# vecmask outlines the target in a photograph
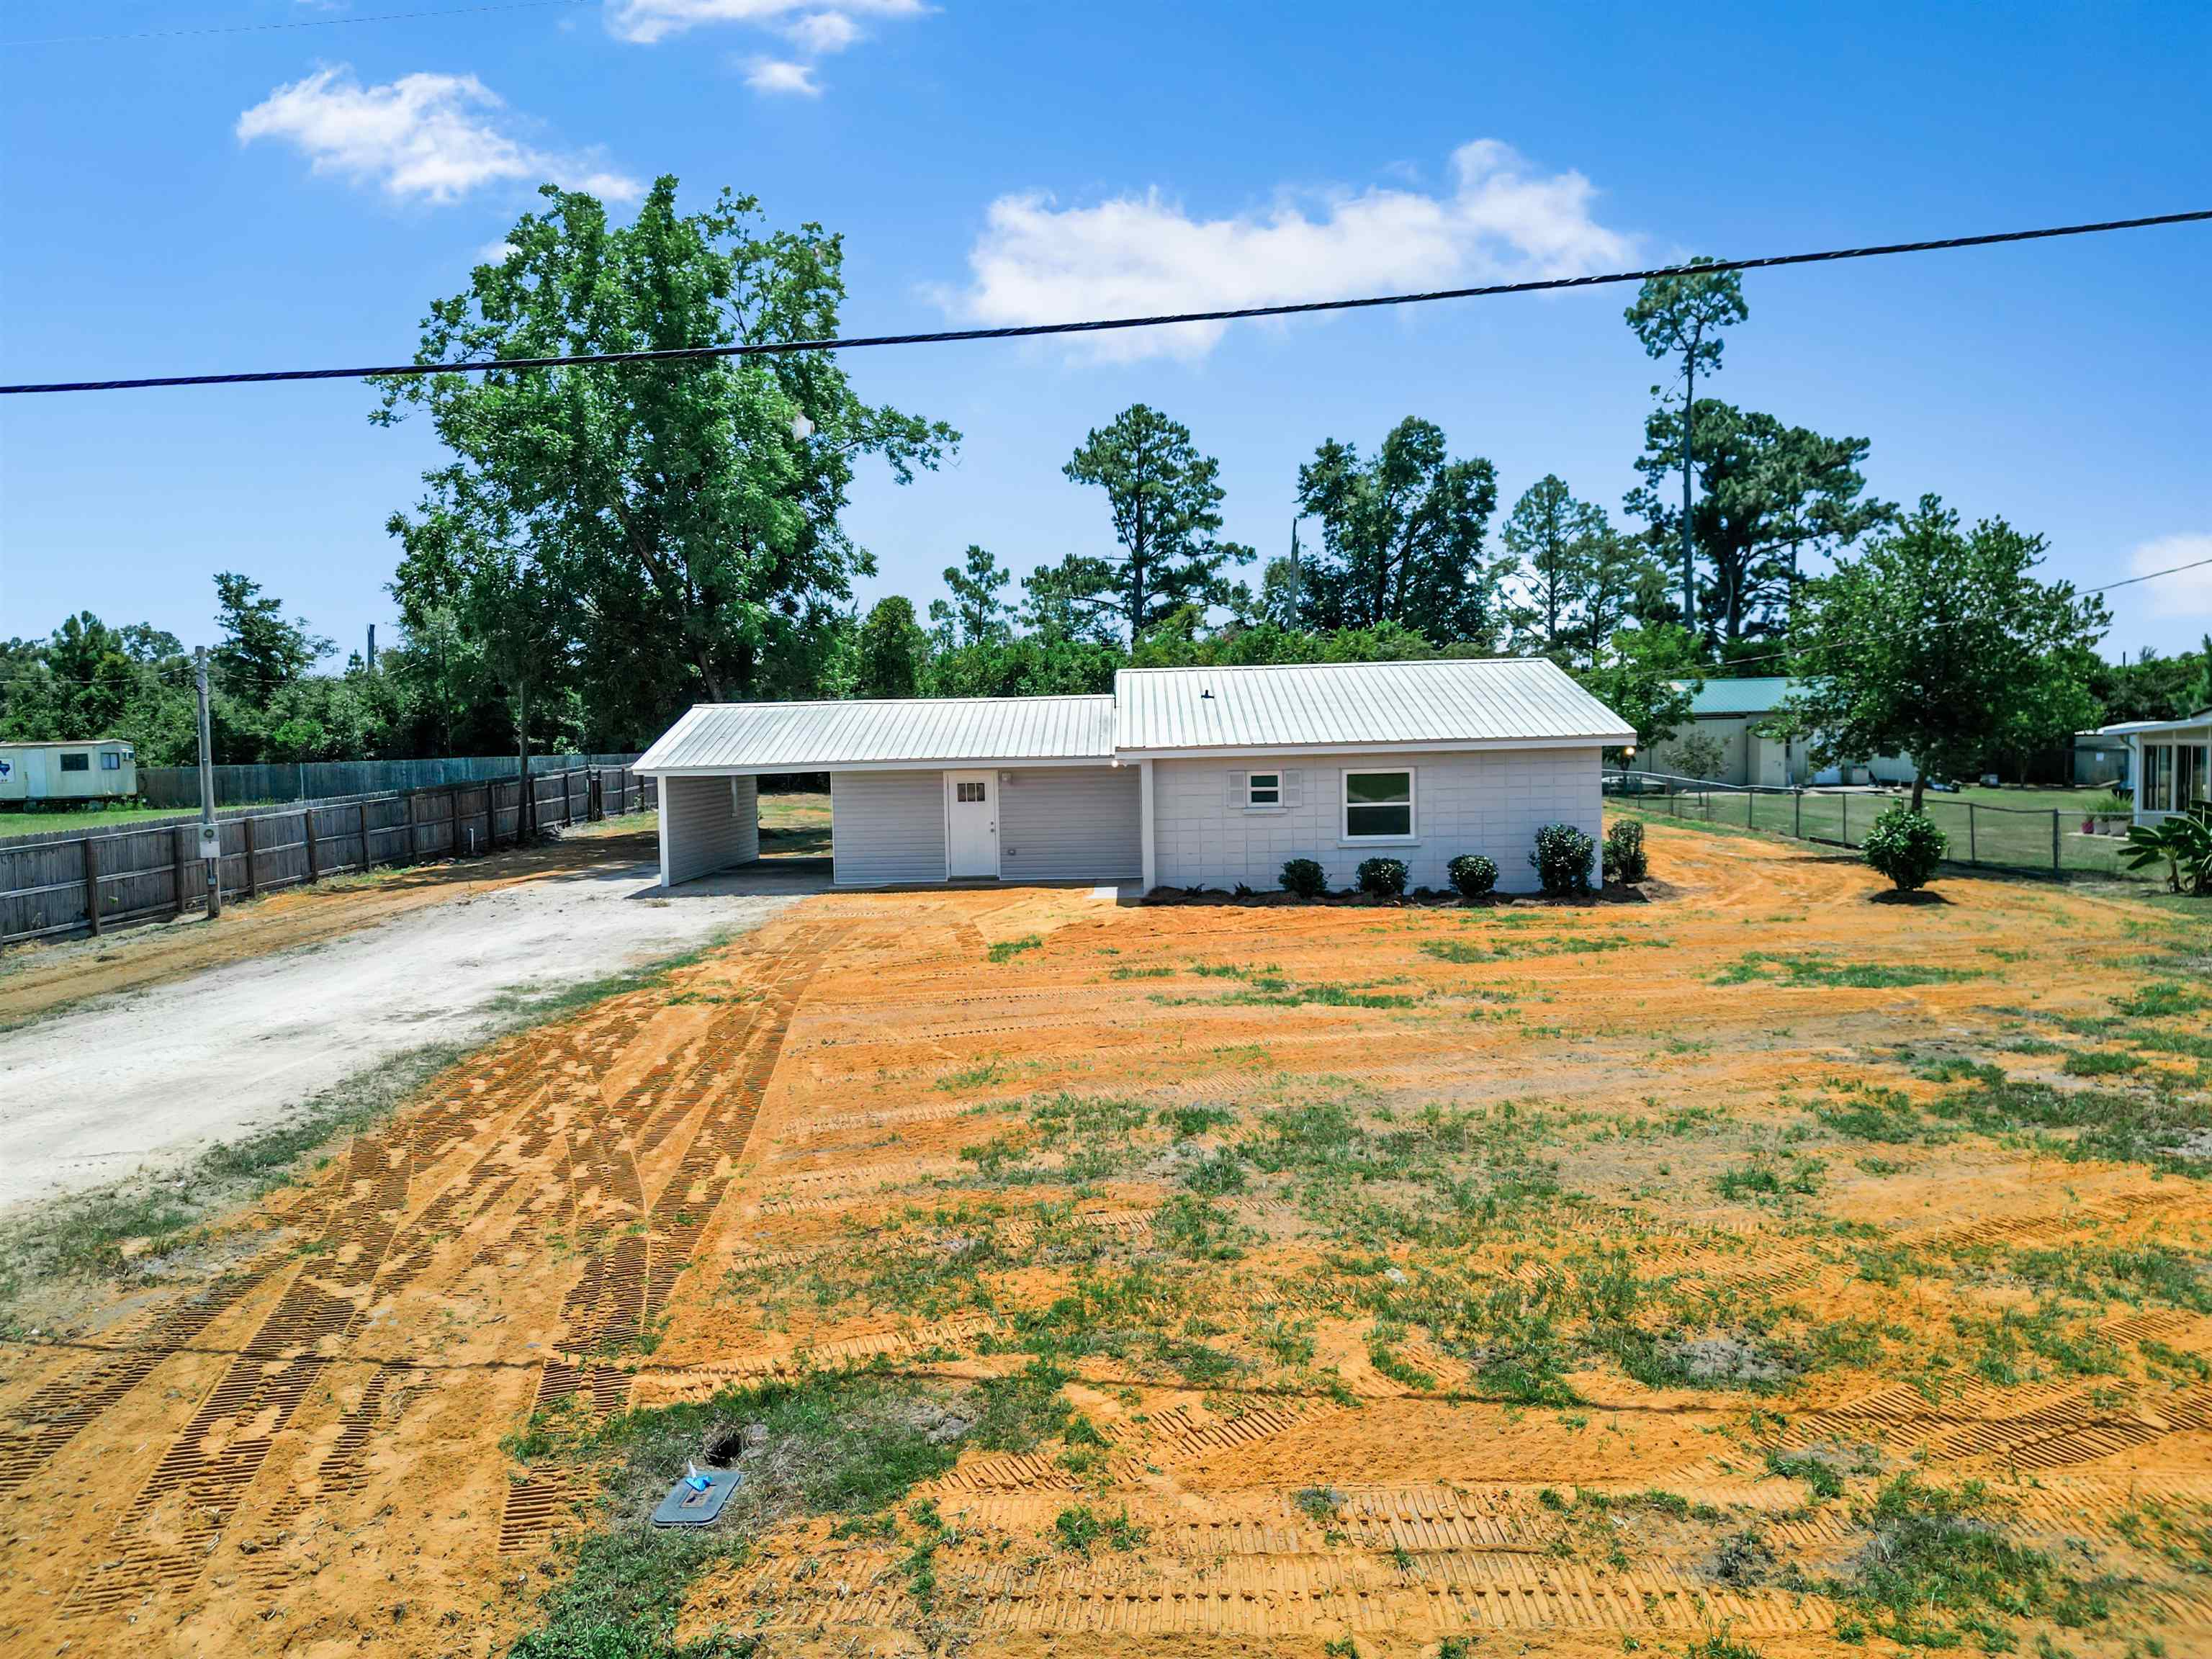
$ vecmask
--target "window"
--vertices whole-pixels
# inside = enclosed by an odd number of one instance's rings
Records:
[[[116,751],[103,751],[101,757],[101,769],[108,771],[120,770],[122,757]]]
[[[64,772],[82,772],[89,770],[89,756],[84,752],[64,752],[60,757],[60,769]]]
[[[2185,810],[2193,804],[2207,799],[2207,781],[2205,771],[2205,749],[2184,744],[2175,750],[2176,769],[2173,804],[2176,810]]]
[[[2168,791],[2172,772],[2172,749],[2166,744],[2145,742],[2142,746],[2140,787],[2137,799],[2138,808],[2147,811],[2166,810],[2170,805]]]
[[[1279,773],[1267,772],[1255,772],[1248,775],[1247,804],[1252,807],[1281,805],[1281,776]]]
[[[986,799],[986,783],[982,781],[962,781],[956,782],[956,799],[962,803],[983,803]]]
[[[1344,775],[1343,835],[1346,840],[1412,840],[1414,835],[1413,774],[1410,771],[1348,772]]]

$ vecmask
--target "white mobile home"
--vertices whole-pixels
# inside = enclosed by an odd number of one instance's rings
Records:
[[[635,769],[659,780],[662,883],[669,886],[757,858],[757,780],[763,775],[826,772],[831,779],[833,879],[841,886],[1066,880],[1158,886],[1274,889],[1285,860],[1311,857],[1346,887],[1361,860],[1381,854],[1405,860],[1413,886],[1444,887],[1449,858],[1480,852],[1496,860],[1506,891],[1534,887],[1528,856],[1540,826],[1559,822],[1600,834],[1601,750],[1634,742],[1633,731],[1548,660],[1514,659],[1121,671],[1112,696],[697,705],[651,747]]]
[[[137,794],[134,748],[125,741],[104,739],[67,743],[0,743],[0,802],[9,803],[127,799]]]

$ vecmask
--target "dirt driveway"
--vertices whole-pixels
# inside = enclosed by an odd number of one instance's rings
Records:
[[[787,894],[696,890],[659,896],[651,841],[634,834],[593,836],[483,863],[451,865],[237,908],[213,927],[198,921],[46,953],[0,981],[0,1009],[24,1017],[66,1000],[62,1011],[0,1032],[0,1209],[180,1164],[210,1145],[266,1129],[341,1081],[407,1053],[474,1043],[539,997],[680,953],[712,938],[755,926],[791,900]]]
[[[2060,888],[1955,879],[1937,906],[1883,904],[1858,866],[1752,840],[1655,830],[1661,902],[1589,909],[1127,908],[1070,891],[828,896],[802,901],[672,979],[522,1035],[445,1074],[399,1119],[236,1220],[223,1268],[133,1286],[72,1332],[8,1346],[0,1385],[0,1648],[27,1652],[496,1654],[535,1626],[538,1654],[660,1653],[721,1633],[726,1654],[1420,1655],[1698,1651],[1705,1658],[1892,1653],[1891,1635],[2057,1642],[2076,1655],[2212,1652],[2212,1208],[2191,1150],[2212,1121],[2204,924]],[[689,1456],[749,1472],[723,1532],[672,1538],[639,1522]]]

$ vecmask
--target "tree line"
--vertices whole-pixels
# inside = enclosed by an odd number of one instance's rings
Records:
[[[1871,445],[1695,392],[1722,373],[1728,333],[1749,318],[1738,273],[1694,271],[1645,283],[1625,321],[1674,381],[1656,386],[1621,520],[1547,475],[1501,512],[1494,465],[1412,416],[1371,443],[1327,437],[1297,472],[1297,520],[1277,556],[1226,538],[1219,465],[1181,422],[1140,402],[1087,434],[1062,471],[1098,502],[1097,541],[1016,579],[994,550],[968,546],[926,610],[896,594],[860,607],[854,592],[877,568],[842,522],[856,469],[878,464],[904,484],[957,453],[962,436],[945,422],[862,399],[833,354],[814,352],[388,378],[372,421],[428,420],[444,448],[414,505],[390,517],[403,635],[375,659],[316,672],[331,647],[244,574],[216,577],[215,744],[222,763],[643,746],[693,701],[1097,692],[1120,666],[1522,653],[1554,658],[1658,743],[1686,719],[1686,686],[1711,675],[1790,672],[1807,682],[1790,717],[1818,742],[1911,752],[1937,770],[1961,773],[2038,750],[2101,719],[2157,717],[2212,702],[2212,649],[2110,665],[2094,651],[2109,621],[2098,602],[2038,574],[2045,542],[1997,519],[1968,526],[1932,495],[1909,509],[1870,496],[1863,470]],[[588,194],[549,187],[462,292],[432,304],[416,356],[426,366],[833,337],[845,295],[842,240],[816,224],[770,228],[754,199],[730,192],[687,215],[664,177],[625,226]],[[86,611],[46,639],[0,645],[0,738],[125,737],[149,765],[193,757],[190,662],[175,637],[140,623],[112,628]]]

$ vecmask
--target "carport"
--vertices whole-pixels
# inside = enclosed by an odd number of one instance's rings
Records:
[[[837,886],[871,887],[966,881],[1136,881],[1144,870],[1140,770],[1115,762],[1112,696],[717,704],[695,706],[639,760],[635,770],[659,781],[661,884],[668,888],[759,859],[757,779],[775,774],[828,773],[831,783],[833,877]]]

